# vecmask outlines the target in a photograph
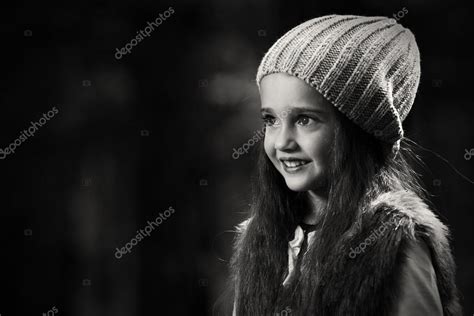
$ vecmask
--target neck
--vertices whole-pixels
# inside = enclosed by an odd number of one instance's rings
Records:
[[[303,223],[313,225],[318,223],[322,216],[323,210],[327,203],[327,195],[316,191],[310,190],[307,195],[308,200],[310,208],[310,210],[303,219]]]

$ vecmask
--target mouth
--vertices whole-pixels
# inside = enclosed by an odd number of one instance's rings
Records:
[[[284,170],[288,173],[294,173],[299,171],[305,168],[311,161],[298,159],[290,158],[292,159],[280,159],[280,161]]]

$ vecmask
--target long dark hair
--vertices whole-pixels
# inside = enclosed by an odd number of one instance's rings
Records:
[[[301,276],[287,289],[283,290],[281,284],[287,268],[287,258],[288,241],[292,239],[296,226],[310,209],[306,195],[289,190],[283,179],[264,152],[263,143],[259,147],[258,160],[248,227],[236,241],[234,255],[231,261],[232,277],[231,285],[237,306],[237,315],[267,315],[281,312],[289,300],[303,310],[315,304],[314,290],[318,282],[318,270],[327,263],[331,250],[350,227],[359,213],[367,207],[369,202],[379,194],[392,190],[410,190],[426,200],[427,195],[419,180],[419,175],[414,171],[412,164],[420,160],[409,143],[403,138],[399,152],[394,158],[391,154],[391,145],[378,140],[358,127],[337,110],[337,119],[327,175],[327,202],[321,219],[322,225],[317,234],[317,242],[312,243],[308,250],[309,260],[301,266]]]

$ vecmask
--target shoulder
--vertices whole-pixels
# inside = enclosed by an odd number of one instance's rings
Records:
[[[387,221],[391,220],[397,224],[396,228],[401,230],[408,239],[412,240],[420,240],[435,239],[441,248],[449,248],[448,241],[450,232],[448,228],[417,194],[413,192],[405,190],[399,190],[382,193],[375,199],[371,202],[368,217],[376,219],[382,219]]]
[[[348,240],[362,240],[370,235],[377,239],[378,246],[382,252],[389,250],[393,257],[407,249],[408,242],[418,242],[422,241],[427,244],[433,256],[439,256],[444,257],[444,255],[450,254],[449,237],[450,233],[448,228],[416,193],[404,190],[391,191],[380,194],[370,202],[368,206],[358,215],[356,221],[347,234]]]

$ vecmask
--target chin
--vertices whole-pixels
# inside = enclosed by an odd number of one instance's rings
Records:
[[[312,186],[310,181],[293,179],[289,179],[285,178],[285,181],[287,186],[291,191],[300,192],[304,192],[310,190]]]
[[[289,174],[282,175],[288,188],[292,191],[297,192],[304,192],[312,190],[320,191],[319,190],[326,187],[326,184],[324,175],[319,173],[317,175],[313,174],[309,174],[296,176],[288,175]]]

